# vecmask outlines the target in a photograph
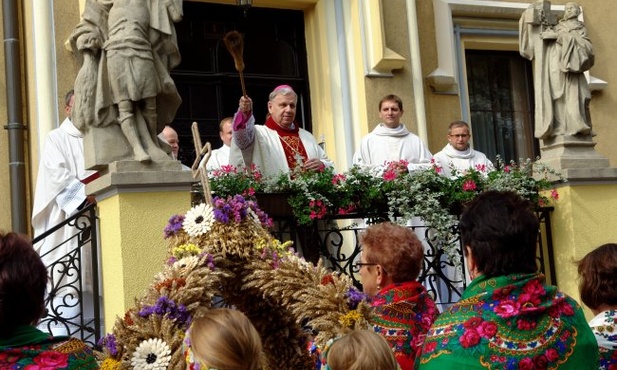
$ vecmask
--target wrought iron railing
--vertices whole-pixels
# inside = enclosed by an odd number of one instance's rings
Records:
[[[49,273],[48,295],[45,300],[47,312],[39,324],[39,329],[45,330],[54,335],[61,333],[81,339],[91,345],[95,345],[101,337],[101,315],[99,294],[98,239],[96,205],[91,204],[64,221],[36,237],[33,241],[33,245],[57,239],[56,235],[71,235],[66,239],[61,241],[56,245],[44,246],[40,253]],[[57,258],[49,262],[51,255]],[[66,232],[66,228],[70,228],[71,232]],[[55,256],[58,252],[62,255]]]
[[[293,217],[275,217],[274,236],[282,240],[294,240],[307,259],[315,262],[321,257],[325,265],[333,270],[349,275],[356,286],[361,289],[358,272],[353,263],[359,259],[360,250],[359,235],[365,227],[358,224],[365,224],[361,219],[362,215],[348,215],[354,219],[339,216],[315,222],[311,227],[298,227],[294,222]],[[423,265],[418,280],[425,286],[441,309],[458,301],[467,285],[462,246],[460,242],[460,235],[457,223],[453,228],[453,233],[456,237],[451,241],[458,246],[457,262],[451,261],[440,247],[440,241],[435,238],[432,229],[420,221],[416,220],[408,224],[416,233],[424,245],[424,256]],[[540,271],[547,276],[547,282],[556,285],[550,217],[550,213],[554,208],[543,208],[537,211],[541,226],[538,241],[538,248],[537,257]],[[358,223],[347,226],[339,226],[343,223],[354,221]]]

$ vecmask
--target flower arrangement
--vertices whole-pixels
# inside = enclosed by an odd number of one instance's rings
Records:
[[[352,329],[368,327],[369,306],[364,296],[354,288],[351,279],[345,275],[334,274],[320,264],[316,266],[297,256],[291,248],[291,242],[280,243],[266,230],[271,224],[270,218],[250,199],[237,195],[225,198],[215,197],[211,204],[198,204],[183,215],[172,215],[162,235],[168,242],[168,257],[144,295],[123,316],[117,318],[112,333],[107,334],[99,343],[104,352],[100,369],[186,369],[182,345],[186,331],[192,321],[212,307],[213,297],[221,297],[225,303],[243,311],[251,320],[261,335],[264,347],[265,370],[314,369],[314,361],[308,349],[310,342],[322,347],[329,338],[339,336]],[[299,324],[304,323],[319,334],[314,336]]]
[[[263,191],[264,184],[262,175],[258,168],[254,165],[240,169],[232,165],[225,165],[218,169],[211,171],[210,176],[213,178],[210,184],[212,192],[220,197],[232,196],[237,194],[245,196],[251,196],[258,192]]]
[[[506,163],[498,157],[494,168],[479,166],[463,172],[452,169],[453,177],[443,176],[443,169],[434,164],[429,168],[409,173],[400,169],[408,167],[406,161],[396,161],[387,163],[382,175],[376,176],[369,168],[354,166],[343,174],[336,174],[332,168],[326,168],[321,171],[302,171],[296,168],[289,174],[281,174],[273,178],[263,178],[256,167],[239,171],[230,167],[220,176],[215,175],[212,179],[213,189],[227,189],[226,195],[254,193],[251,189],[267,192],[287,193],[288,201],[299,224],[307,224],[326,217],[356,213],[359,217],[370,218],[387,215],[392,221],[403,223],[413,217],[419,217],[434,230],[432,234],[435,241],[455,264],[459,261],[457,244],[453,243],[455,219],[451,216],[459,213],[463,205],[482,192],[490,190],[513,191],[540,207],[549,205],[559,197],[551,179],[564,181],[560,174],[544,165],[529,159]],[[244,184],[248,176],[253,182],[249,189],[223,185],[234,181],[237,176],[239,184]],[[551,190],[549,195],[544,194],[546,190]]]

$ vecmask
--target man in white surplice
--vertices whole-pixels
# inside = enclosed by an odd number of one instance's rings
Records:
[[[457,175],[461,175],[471,168],[486,173],[490,171],[494,168],[493,163],[482,153],[471,148],[469,143],[471,136],[469,126],[465,121],[454,121],[449,125],[447,137],[448,143],[442,150],[434,155],[435,164],[441,168],[443,176],[454,177]]]
[[[363,138],[359,150],[354,154],[353,161],[354,165],[370,167],[376,175],[381,175],[387,163],[403,160],[408,162],[407,168],[402,170],[413,171],[419,169],[426,169],[431,167],[432,155],[418,136],[408,131],[406,127],[400,122],[404,112],[402,100],[398,96],[391,94],[382,98],[379,104],[379,116],[381,121],[374,130]]]
[[[230,156],[230,151],[233,132],[232,129],[233,117],[226,117],[221,120],[219,124],[219,135],[223,143],[221,147],[212,151],[210,158],[207,163],[207,167],[208,171],[219,169],[223,166],[229,164]]]
[[[78,210],[95,201],[94,196],[86,196],[84,184],[96,176],[96,171],[88,171],[84,170],[83,135],[71,122],[70,116],[74,100],[73,89],[65,96],[65,112],[67,116],[60,126],[49,133],[47,137],[41,154],[36,186],[32,216],[32,222],[35,238],[68,218]],[[78,231],[74,228],[65,226],[34,245],[35,250],[42,256],[43,263],[49,268],[56,261],[75,249],[77,244],[76,238],[72,238]],[[75,305],[76,292],[68,287],[58,291],[53,300],[52,307],[62,306],[62,317],[69,319],[74,318],[80,313],[80,307],[64,307],[67,302],[69,306]],[[91,270],[90,266],[91,256],[89,246],[82,248],[82,279],[84,291],[92,292]],[[54,335],[68,334],[62,326],[50,328]],[[56,286],[60,275],[57,267],[50,274],[52,281]],[[63,279],[62,285],[77,278]],[[60,248],[53,249],[61,244]]]

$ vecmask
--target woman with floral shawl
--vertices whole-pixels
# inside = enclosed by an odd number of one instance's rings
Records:
[[[610,243],[601,246],[587,254],[578,264],[578,270],[580,278],[580,294],[582,302],[589,307],[595,316],[589,323],[598,343],[600,370],[617,370],[617,244]]]
[[[435,304],[424,287],[416,280],[419,274],[423,258],[423,247],[413,230],[388,222],[369,226],[361,236],[362,253],[356,265],[360,274],[364,292],[371,298],[372,312],[369,322],[374,331],[384,336],[392,349],[402,370],[411,370],[426,333],[438,314]]]
[[[539,223],[530,203],[514,193],[490,191],[481,194],[472,201],[462,214],[459,226],[472,281],[459,301],[440,316],[429,330],[417,363],[420,370],[445,369],[598,369],[598,347],[579,305],[572,299],[554,287],[545,284],[543,275],[537,272],[536,251]]]
[[[46,268],[28,240],[24,237],[15,233],[9,233],[5,235],[0,233],[0,369],[6,370],[21,369],[95,369],[99,368],[90,348],[84,343],[74,338],[60,337],[54,338],[34,327],[45,311],[44,297],[48,274]]]

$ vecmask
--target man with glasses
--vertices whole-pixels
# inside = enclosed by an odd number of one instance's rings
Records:
[[[443,176],[456,177],[463,174],[471,168],[486,173],[494,168],[492,162],[482,153],[471,148],[469,144],[471,137],[469,126],[465,121],[454,121],[449,125],[447,138],[449,143],[439,152],[434,155],[435,164],[441,168]]]

